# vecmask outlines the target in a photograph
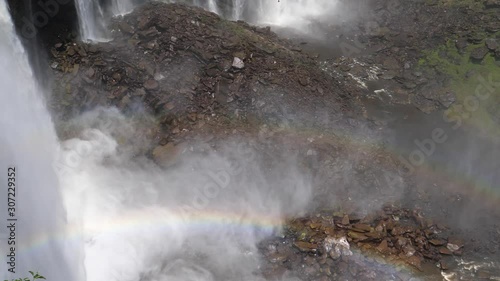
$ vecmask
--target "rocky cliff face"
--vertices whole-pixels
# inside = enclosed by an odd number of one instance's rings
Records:
[[[348,100],[340,101],[349,93],[337,87],[333,78],[319,68],[317,61],[291,42],[281,39],[268,28],[254,27],[242,22],[230,22],[199,8],[176,4],[151,3],[140,7],[122,19],[116,19],[112,24],[114,38],[112,42],[89,45],[71,40],[62,40],[51,47],[51,66],[54,71],[56,86],[54,100],[57,111],[71,115],[99,105],[114,105],[126,111],[133,110],[139,105],[146,108],[157,117],[163,128],[162,139],[177,138],[179,134],[209,121],[226,123],[232,120],[264,119],[277,122],[288,117],[286,112],[301,112],[299,123],[313,123],[321,121],[314,118],[317,106],[328,107],[330,114],[338,114],[348,105]]]

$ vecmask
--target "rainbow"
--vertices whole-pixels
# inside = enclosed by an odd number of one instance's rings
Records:
[[[243,214],[235,212],[222,211],[218,210],[205,210],[187,213],[183,211],[175,210],[170,210],[157,207],[153,208],[146,208],[126,211],[116,216],[109,216],[104,219],[97,217],[94,219],[86,219],[89,223],[84,226],[78,223],[70,223],[66,228],[55,233],[39,233],[28,243],[17,248],[22,252],[32,251],[50,244],[49,242],[64,241],[75,242],[86,237],[91,237],[101,235],[120,235],[132,233],[140,233],[156,231],[161,232],[173,229],[180,228],[190,231],[212,231],[217,228],[224,229],[229,228],[246,233],[256,231],[260,231],[264,233],[271,234],[282,226],[283,220],[282,218],[275,216],[260,214]]]

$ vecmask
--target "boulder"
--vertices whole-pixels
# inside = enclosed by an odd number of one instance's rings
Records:
[[[234,57],[232,65],[233,68],[238,69],[242,69],[246,66],[245,65],[242,59],[238,58],[239,57]]]
[[[487,47],[483,46],[484,47],[479,47],[472,50],[470,56],[470,57],[473,62],[480,63],[488,53],[489,51]]]
[[[167,143],[166,145],[162,145],[158,146],[153,150],[152,155],[155,162],[159,165],[166,168],[171,166],[177,162],[184,149],[182,144],[175,145],[172,143]]]

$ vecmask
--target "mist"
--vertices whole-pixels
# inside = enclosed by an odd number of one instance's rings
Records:
[[[83,234],[85,245],[85,266],[88,280],[232,280],[239,278],[246,280],[258,280],[254,272],[259,266],[259,255],[256,246],[261,239],[279,234],[282,218],[303,213],[311,197],[311,187],[309,179],[297,166],[297,161],[292,152],[287,152],[267,164],[260,151],[249,142],[239,138],[221,141],[215,149],[198,143],[184,144],[182,151],[168,168],[162,168],[146,158],[134,158],[129,151],[136,143],[120,145],[113,136],[113,132],[132,126],[127,119],[111,108],[102,110],[90,112],[72,122],[84,128],[77,137],[62,141],[61,161],[69,161],[70,165],[61,170],[62,193],[72,231]]]
[[[142,31],[137,16],[124,18],[140,1],[75,1],[80,23],[79,39],[89,44],[58,38],[51,50],[55,75],[63,81],[64,93],[52,101],[63,105],[50,111],[11,23],[6,7],[0,4],[0,35],[7,39],[0,44],[1,61],[0,78],[4,86],[1,127],[7,133],[0,139],[3,167],[20,166],[19,185],[31,187],[20,190],[19,271],[38,270],[51,280],[130,281],[270,280],[261,273],[266,263],[285,270],[278,280],[302,280],[293,274],[307,272],[311,268],[322,274],[326,263],[325,242],[316,239],[329,230],[311,226],[327,217],[332,228],[351,231],[359,221],[373,233],[383,220],[399,223],[404,212],[416,228],[398,236],[383,228],[383,236],[367,243],[352,237],[336,237],[354,249],[388,240],[401,260],[414,256],[424,261],[424,254],[393,245],[419,236],[425,245],[432,235],[448,235],[425,262],[432,270],[414,273],[451,280],[455,276],[477,277],[480,267],[493,271],[497,266],[498,244],[498,143],[484,125],[469,124],[457,130],[443,114],[444,109],[459,102],[458,93],[449,105],[437,92],[420,85],[440,78],[434,64],[428,74],[420,69],[427,58],[416,51],[427,38],[404,35],[421,19],[407,15],[404,7],[369,2],[280,0],[234,1],[161,1],[193,4],[213,13],[183,9],[173,16],[174,28],[147,16]],[[361,264],[367,277],[379,267],[378,260],[387,275],[396,274],[387,256],[373,258],[355,251],[354,257],[328,260],[346,264],[344,273],[324,278],[360,278],[346,268]],[[447,250],[449,237],[464,237],[465,250],[443,254],[443,259],[457,265],[452,274],[433,255]],[[321,234],[305,238],[299,233],[292,239],[286,231],[291,218],[305,221],[304,228]],[[3,243],[10,234],[1,230],[1,254],[13,252]],[[305,251],[295,244],[295,240],[318,245],[311,251]],[[310,61],[329,68],[309,73]],[[256,25],[255,29],[240,22],[222,22],[214,13],[230,21],[244,20]],[[446,131],[446,141],[435,142],[435,131]],[[483,64],[473,65],[472,70],[494,61],[491,49]],[[269,260],[280,251],[289,251],[277,262]],[[108,23],[122,21],[122,26],[112,31]],[[357,51],[349,54],[342,44],[346,44]],[[280,42],[271,31],[290,40]],[[390,22],[391,17],[402,18],[404,23]],[[6,263],[0,264],[0,271],[7,272]],[[234,66],[236,57],[245,67]],[[446,99],[455,94],[446,88]],[[260,39],[272,47],[259,46]],[[147,15],[156,15],[152,5]],[[189,11],[197,16],[188,20]]]

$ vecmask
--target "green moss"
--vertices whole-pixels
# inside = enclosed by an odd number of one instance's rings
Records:
[[[496,88],[493,94],[487,99],[480,102],[480,107],[476,110],[467,110],[466,102],[471,100],[480,84],[478,77],[483,77],[486,79],[491,76],[494,81],[500,81],[500,66],[491,53],[488,54],[481,63],[475,63],[470,60],[470,53],[476,48],[484,46],[484,41],[478,44],[468,46],[464,54],[460,54],[455,46],[455,40],[448,40],[447,43],[433,50],[423,52],[423,56],[419,61],[420,68],[432,68],[439,72],[448,76],[449,80],[447,88],[455,93],[457,97],[457,102],[449,109],[448,116],[458,116],[467,123],[476,127],[490,132],[494,130],[496,135],[500,135],[500,130],[497,118],[493,114],[500,103],[500,88]]]

